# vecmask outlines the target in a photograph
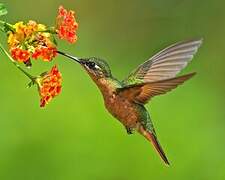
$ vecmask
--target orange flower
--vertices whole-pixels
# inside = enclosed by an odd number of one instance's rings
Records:
[[[51,61],[55,56],[56,58],[57,53],[57,49],[54,47],[38,47],[37,49],[36,47],[34,54],[33,52],[32,58],[36,59],[40,57],[42,59],[44,60],[42,61]]]
[[[25,62],[29,61],[30,55],[29,51],[18,48],[12,48],[11,50],[11,54],[13,58],[14,59],[18,61],[19,62]]]
[[[75,15],[74,11],[69,10],[68,12],[63,6],[60,6],[58,10],[58,15],[56,19],[57,24],[57,28],[56,33],[57,31],[58,36],[60,39],[64,39],[71,43],[75,43],[77,40],[76,30],[78,29],[78,23],[76,22]]]
[[[56,96],[61,92],[62,85],[62,78],[61,74],[58,69],[56,65],[50,70],[52,71],[43,74],[39,77],[36,79],[37,85],[38,83],[38,88],[41,99],[40,102],[40,107],[44,107],[47,104]]]
[[[10,31],[8,35],[8,42],[9,48],[13,58],[17,61],[20,62],[27,62],[31,56],[32,57],[36,58],[40,57],[45,61],[51,61],[56,55],[56,48],[54,44],[50,39],[52,35],[49,33],[44,31],[48,30],[47,29],[45,25],[39,24],[38,24],[34,21],[30,21],[26,24],[22,23],[24,22],[19,22],[14,25],[13,26],[15,30],[15,32]],[[40,51],[41,49],[41,53],[37,53]],[[37,54],[41,54],[38,57]]]

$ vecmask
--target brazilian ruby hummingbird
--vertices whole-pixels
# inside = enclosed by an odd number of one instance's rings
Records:
[[[95,57],[87,58],[78,58],[59,51],[58,53],[63,55],[79,63],[83,67],[100,90],[103,96],[105,107],[109,112],[124,125],[128,134],[132,134],[135,130],[145,137],[149,141],[150,141],[164,162],[169,166],[169,162],[157,137],[156,132],[149,114],[144,105],[150,101],[153,97],[167,93],[195,75],[195,73],[191,73],[177,77],[176,75],[189,63],[202,43],[202,39],[197,39],[176,43],[164,49],[140,65],[129,75],[122,82],[113,77],[108,63],[104,60]]]

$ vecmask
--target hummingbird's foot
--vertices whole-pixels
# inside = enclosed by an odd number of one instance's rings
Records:
[[[129,135],[133,134],[133,129],[128,127],[126,127],[127,134]]]

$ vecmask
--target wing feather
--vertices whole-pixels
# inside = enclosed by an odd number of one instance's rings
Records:
[[[148,102],[151,98],[157,95],[165,94],[166,93],[177,87],[177,86],[181,84],[185,81],[191,78],[196,73],[192,73],[185,75],[169,79],[159,81],[155,82],[145,83],[142,84],[125,87],[119,90],[118,94],[128,99],[133,102],[144,104]]]
[[[129,85],[135,84],[137,81],[140,82],[153,82],[175,77],[191,60],[198,49],[202,42],[202,39],[198,39],[196,40],[191,40],[183,42],[180,42],[170,46],[161,51],[148,60],[142,64],[126,78],[123,82],[124,84]]]

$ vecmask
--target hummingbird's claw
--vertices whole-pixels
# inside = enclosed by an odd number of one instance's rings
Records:
[[[126,127],[127,134],[130,135],[134,133],[132,128]]]

